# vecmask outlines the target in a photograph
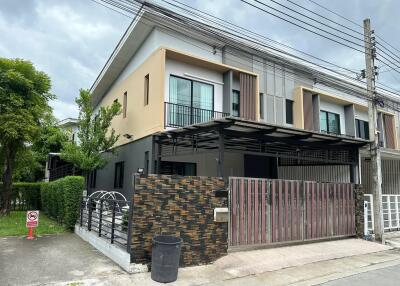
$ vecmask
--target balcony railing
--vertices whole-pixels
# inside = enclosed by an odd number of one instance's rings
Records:
[[[177,128],[209,121],[213,119],[217,119],[229,116],[229,113],[227,113],[211,110],[204,109],[183,105],[173,103],[165,102],[164,105],[165,123],[165,127],[173,127]]]

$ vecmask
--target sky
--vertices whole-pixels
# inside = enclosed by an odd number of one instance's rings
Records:
[[[52,78],[52,91],[58,98],[50,103],[54,110],[54,115],[60,120],[69,117],[77,117],[78,110],[74,100],[79,93],[79,88],[90,88],[99,73],[121,37],[130,23],[131,19],[104,7],[91,0],[0,0],[0,57],[27,59],[34,63],[37,69],[44,71]],[[180,0],[192,6],[256,32],[267,37],[342,66],[357,70],[364,69],[364,55],[358,52],[336,44],[282,21],[238,0]],[[372,26],[376,34],[399,50],[394,52],[400,56],[400,23],[398,11],[400,11],[400,1],[392,0],[292,0],[309,9],[362,32],[362,29],[348,22],[312,3],[314,1],[361,25],[364,18],[371,18]],[[400,74],[393,72],[383,72],[378,80],[400,92]],[[293,7],[289,0],[275,0],[282,4]],[[278,7],[269,0],[261,0],[266,4]],[[382,71],[388,69],[382,66]]]

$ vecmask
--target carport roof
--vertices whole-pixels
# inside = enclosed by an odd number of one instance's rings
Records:
[[[205,150],[219,150],[250,153],[263,153],[267,155],[284,158],[293,158],[311,161],[342,164],[355,163],[357,160],[357,153],[359,148],[369,143],[369,141],[341,135],[326,134],[295,128],[286,127],[243,119],[234,117],[225,117],[227,118],[215,119],[207,122],[161,132],[155,134],[155,142],[160,145],[162,156],[178,154],[178,147],[181,154],[185,151],[190,152],[196,151],[200,149]]]

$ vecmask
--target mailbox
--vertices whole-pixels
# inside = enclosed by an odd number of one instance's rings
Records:
[[[214,211],[214,222],[228,222],[229,216],[229,212],[228,208],[215,208]]]

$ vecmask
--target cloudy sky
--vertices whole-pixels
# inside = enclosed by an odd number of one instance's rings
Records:
[[[74,100],[80,88],[89,88],[95,79],[124,32],[131,20],[90,0],[0,0],[0,57],[31,59],[37,68],[49,74],[52,80],[52,92],[58,96],[51,104],[54,108],[54,113],[58,119],[77,116],[77,110]],[[362,54],[330,42],[275,18],[237,0],[182,0],[192,6],[262,34],[268,37],[319,57],[356,70],[362,69],[364,62]],[[400,21],[399,17],[400,1],[392,0],[293,0],[297,3],[357,30],[363,31],[358,27],[334,15],[312,3],[314,1],[360,24],[364,18],[369,17],[377,34],[395,47],[400,50]],[[393,72],[381,73],[380,81],[400,91],[400,74]],[[281,3],[293,7],[287,0],[275,0]],[[270,0],[262,1],[276,7]]]

